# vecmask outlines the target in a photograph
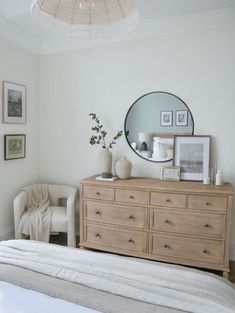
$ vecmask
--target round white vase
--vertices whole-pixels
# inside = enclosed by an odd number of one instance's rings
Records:
[[[98,159],[98,164],[100,173],[107,172],[112,172],[112,155],[111,151],[107,148],[102,148],[102,149],[99,154]]]
[[[130,178],[131,174],[132,167],[132,163],[125,157],[122,157],[121,159],[117,161],[115,166],[117,174],[120,179],[126,179]]]

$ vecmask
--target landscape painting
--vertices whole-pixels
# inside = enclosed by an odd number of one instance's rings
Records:
[[[26,86],[8,82],[3,82],[3,123],[9,123],[22,124],[26,123]]]
[[[11,160],[16,159],[25,158],[25,146],[26,148],[25,139],[25,135],[20,135],[16,134],[14,135],[5,135],[4,138],[4,159],[7,160]]]
[[[8,116],[11,117],[22,117],[22,91],[9,89],[8,92]]]
[[[181,144],[180,155],[180,164],[181,172],[184,173],[195,173],[199,174],[203,173],[203,155],[204,145],[202,144],[197,144],[183,143],[185,144]]]
[[[203,181],[203,179],[209,177],[210,157],[210,143],[211,137],[206,135],[197,135],[199,136],[191,135],[176,135],[174,145],[174,165],[180,166],[180,175],[182,180],[188,180]]]

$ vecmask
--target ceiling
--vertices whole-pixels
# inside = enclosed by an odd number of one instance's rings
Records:
[[[200,29],[224,26],[235,24],[235,0],[135,0],[140,16],[140,20],[138,25],[134,31],[122,37],[110,41],[112,42],[169,34],[177,32],[191,31]],[[40,54],[56,53],[61,51],[77,49],[88,46],[106,43],[108,41],[93,41],[65,38],[49,32],[37,23],[31,15],[30,8],[33,0],[0,0],[0,36],[15,42],[24,47]]]

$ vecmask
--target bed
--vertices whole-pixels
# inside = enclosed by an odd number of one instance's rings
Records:
[[[59,246],[26,240],[12,240],[0,242],[0,313],[62,312],[97,313],[97,312],[110,313],[132,312],[139,313],[180,313],[184,312],[201,313],[235,313],[235,291],[233,285],[226,280],[216,275],[184,267],[137,259]]]

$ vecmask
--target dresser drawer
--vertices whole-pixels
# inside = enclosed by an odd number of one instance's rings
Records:
[[[115,199],[117,202],[128,203],[143,205],[147,205],[148,203],[148,192],[146,191],[131,190],[123,189],[116,189],[115,192]]]
[[[168,232],[187,234],[193,234],[204,237],[205,236],[214,236],[218,238],[225,238],[225,230],[226,216],[222,214],[215,214],[193,213],[185,213],[156,209],[155,209],[151,211],[151,223],[150,223],[152,230]]]
[[[226,212],[227,204],[227,197],[221,196],[215,196],[197,195],[190,195],[189,198],[188,208],[190,209],[207,210],[214,210],[224,212]]]
[[[98,226],[89,224],[86,224],[86,241],[89,243],[93,243],[97,245],[101,245],[108,246],[112,248],[121,249],[130,251],[141,252],[146,252],[146,233],[139,231],[131,231],[123,229],[112,227],[114,228]]]
[[[114,197],[114,190],[110,188],[93,186],[84,186],[84,196],[85,198],[89,198],[93,199],[102,200],[113,201]]]
[[[188,238],[164,235],[158,235],[153,234],[152,241],[152,254],[156,255],[169,257],[176,258],[180,258],[186,260],[192,260],[200,262],[205,262],[217,264],[223,264],[224,248],[224,241],[208,240],[198,239],[192,238]]]
[[[157,192],[151,192],[150,203],[150,205],[155,206],[176,207],[174,208],[185,208],[186,202],[186,195],[182,194],[163,193]]]
[[[86,201],[85,208],[86,208],[85,213],[85,219],[92,221],[117,225],[124,226],[133,227],[142,229],[146,226],[147,218],[147,209],[145,208],[120,205],[117,205],[105,203],[89,201]]]

